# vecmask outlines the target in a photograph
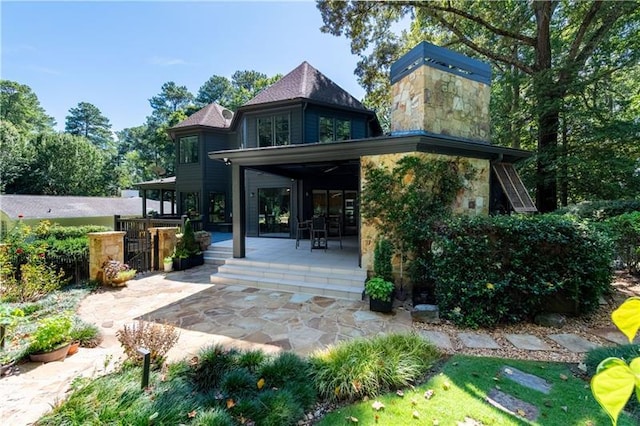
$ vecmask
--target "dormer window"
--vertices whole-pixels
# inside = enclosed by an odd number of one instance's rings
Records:
[[[320,116],[319,121],[319,142],[326,142],[343,140],[347,140],[351,139],[351,121],[349,120],[324,116]]]
[[[258,118],[257,121],[257,127],[258,147],[264,147],[290,145],[289,119],[289,115],[274,115],[274,116]]]
[[[179,163],[184,164],[194,163],[198,163],[199,159],[198,153],[199,151],[198,136],[188,136],[186,137],[181,137],[179,140]]]

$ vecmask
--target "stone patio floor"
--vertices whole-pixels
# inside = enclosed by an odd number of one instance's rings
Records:
[[[181,272],[150,274],[129,282],[129,286],[116,289],[106,288],[88,296],[81,304],[78,314],[85,320],[99,326],[104,337],[102,344],[94,349],[82,348],[63,362],[20,364],[18,374],[0,379],[0,417],[4,424],[16,425],[31,424],[65,398],[74,378],[80,376],[97,376],[113,370],[124,355],[115,334],[119,329],[139,318],[174,324],[180,329],[179,343],[167,354],[170,362],[195,355],[204,346],[218,343],[239,348],[261,348],[268,352],[274,352],[284,349],[305,355],[331,344],[351,338],[391,332],[406,332],[413,329],[409,311],[396,308],[394,316],[370,312],[366,302],[339,300],[323,297],[236,286],[213,285],[209,283],[211,267],[207,265]],[[482,347],[495,345],[490,336],[468,333],[457,337],[468,345]],[[437,332],[421,333],[443,349],[450,347],[450,337]],[[536,350],[536,342],[526,336],[514,337],[510,340],[513,345]],[[561,336],[575,346],[567,350],[583,351],[576,340]]]

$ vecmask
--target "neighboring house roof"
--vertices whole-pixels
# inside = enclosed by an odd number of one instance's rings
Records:
[[[211,103],[196,112],[184,120],[172,127],[171,130],[177,130],[181,128],[197,126],[204,126],[225,129],[229,127],[233,116],[233,112],[216,103]]]
[[[156,179],[142,182],[134,183],[133,186],[142,189],[162,189],[175,190],[176,178],[175,176],[172,176],[164,178]]]
[[[273,84],[260,92],[252,99],[245,103],[242,107],[278,102],[302,98],[321,103],[354,109],[369,111],[355,98],[327,77],[305,61],[300,65],[289,73]]]
[[[15,220],[21,216],[25,219],[47,219],[85,217],[101,217],[117,215],[128,216],[140,216],[142,212],[142,198],[138,197],[127,198],[105,197],[69,196],[25,195],[0,195],[0,210],[6,214],[10,219]],[[160,211],[160,201],[147,200],[147,210]],[[165,210],[170,209],[170,203],[165,202]]]

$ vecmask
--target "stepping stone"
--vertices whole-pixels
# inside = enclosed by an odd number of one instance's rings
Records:
[[[291,304],[292,303],[303,303],[309,301],[313,296],[308,294],[304,294],[296,293],[295,295],[294,293],[290,299]]]
[[[517,348],[524,350],[552,350],[544,341],[533,335],[527,334],[519,335],[521,334],[505,334],[505,338]]]
[[[413,321],[428,323],[436,323],[436,324],[440,322],[439,317],[439,308],[435,305],[423,304],[419,304],[414,307],[411,311],[411,316]]]
[[[465,346],[469,348],[476,349],[501,349],[500,345],[490,336],[486,334],[474,333],[458,333],[458,337]]]
[[[488,403],[501,410],[518,417],[525,418],[530,421],[534,421],[538,418],[539,412],[537,407],[527,402],[521,400],[496,389],[491,389],[487,395],[486,399]]]
[[[549,394],[551,390],[552,384],[541,378],[535,375],[524,372],[509,366],[503,366],[501,369],[501,374],[505,377],[521,385],[531,389],[536,390],[545,394]]]
[[[626,345],[630,343],[626,336],[622,333],[615,327],[609,327],[607,328],[601,328],[589,330],[594,334],[607,340],[620,345]],[[636,337],[632,343],[640,343],[640,338]]]
[[[431,342],[439,348],[444,349],[452,349],[453,347],[449,336],[445,333],[437,331],[425,330],[420,330],[419,333],[420,335]]]
[[[588,351],[597,347],[597,345],[574,334],[553,334],[546,336],[567,349],[572,352],[579,353],[589,352]]]

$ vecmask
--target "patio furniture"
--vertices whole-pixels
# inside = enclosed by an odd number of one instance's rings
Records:
[[[341,215],[330,215],[328,221],[328,233],[329,237],[337,237],[340,243],[340,247],[342,250],[342,224]]]
[[[311,223],[310,242],[310,250],[317,249],[324,249],[326,252],[327,246],[327,239],[328,235],[327,224],[326,220],[324,216],[317,216],[312,219]]]
[[[304,237],[305,233],[309,233],[310,231],[311,225],[311,221],[307,220],[305,220],[301,221],[299,217],[296,218],[297,223],[296,230],[296,250],[299,246],[299,243],[300,239],[304,239]]]

